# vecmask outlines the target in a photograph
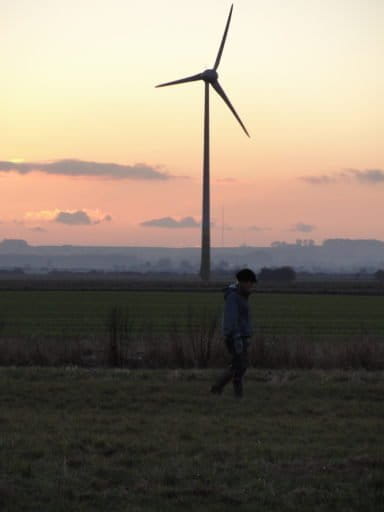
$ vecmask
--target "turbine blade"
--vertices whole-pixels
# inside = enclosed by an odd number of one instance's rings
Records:
[[[195,75],[181,79],[169,82],[156,85],[156,88],[162,87],[179,84],[196,81],[202,79],[202,73]]]
[[[248,137],[250,137],[249,133],[248,132],[236,111],[232,105],[218,81],[212,83],[212,86],[227,105],[237,120]]]
[[[216,71],[220,63],[222,55],[226,40],[231,20],[233,9],[233,4],[232,4],[227,22],[224,33],[219,50],[214,67]]]

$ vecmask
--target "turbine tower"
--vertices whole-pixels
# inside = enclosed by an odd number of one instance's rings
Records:
[[[203,193],[202,236],[201,259],[200,276],[202,280],[209,281],[210,277],[210,176],[210,108],[209,99],[210,85],[214,89],[223,100],[231,111],[248,137],[250,136],[239,116],[219,83],[217,70],[220,63],[228,32],[231,20],[233,9],[232,4],[229,14],[224,33],[214,65],[213,69],[208,69],[201,73],[177,80],[158,85],[155,87],[163,87],[197,81],[203,80],[205,84],[204,119],[204,141],[203,164]]]

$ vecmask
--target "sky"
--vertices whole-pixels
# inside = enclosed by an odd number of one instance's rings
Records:
[[[198,82],[157,89],[154,85],[201,72],[213,66],[232,1],[220,0],[155,0],[0,0],[0,57],[3,77],[0,83],[0,238],[22,238],[34,244],[198,246],[200,241],[204,83]],[[211,92],[211,178],[212,242],[214,246],[267,245],[276,240],[312,239],[319,243],[333,237],[384,239],[384,99],[383,32],[384,4],[383,0],[236,0],[232,20],[219,71],[220,82],[251,135],[248,139],[231,113],[215,92]]]

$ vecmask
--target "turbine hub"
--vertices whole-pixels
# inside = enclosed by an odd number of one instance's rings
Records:
[[[218,78],[218,74],[216,70],[214,69],[206,69],[202,74],[202,79],[207,82],[212,83],[216,82]]]

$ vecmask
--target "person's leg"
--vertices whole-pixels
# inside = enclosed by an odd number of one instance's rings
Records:
[[[224,371],[219,377],[211,388],[211,392],[215,394],[221,394],[226,384],[232,380],[234,375],[233,368],[233,361],[229,368]],[[225,338],[225,342],[228,352],[233,356],[233,340],[230,338]]]
[[[247,354],[248,342],[246,338],[242,338],[235,341],[234,346],[234,352],[232,364],[233,370],[233,383],[234,393],[237,398],[241,398],[243,395],[243,378],[246,372],[248,365],[248,359]]]
[[[215,394],[220,394],[224,391],[223,390],[227,383],[231,381],[233,377],[233,374],[232,367],[230,367],[222,373],[211,388],[211,392]]]

